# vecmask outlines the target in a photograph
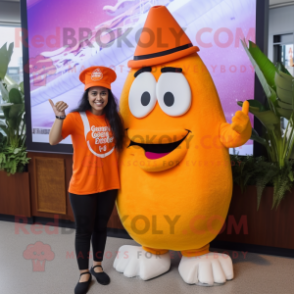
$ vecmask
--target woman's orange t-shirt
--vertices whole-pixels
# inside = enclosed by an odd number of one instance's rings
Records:
[[[64,140],[68,135],[71,135],[72,142],[74,151],[73,156],[73,173],[69,185],[68,192],[75,194],[79,194],[83,195],[96,193],[114,189],[120,189],[120,181],[119,176],[117,152],[115,148],[115,139],[108,124],[107,126],[105,114],[99,116],[94,114],[90,111],[85,111],[89,122],[90,129],[85,139],[85,135],[83,121],[79,112],[73,112],[68,114],[63,122],[62,131],[62,136]]]

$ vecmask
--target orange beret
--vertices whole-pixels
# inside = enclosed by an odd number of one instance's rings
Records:
[[[79,78],[81,82],[85,84],[85,86],[84,90],[94,86],[100,86],[105,87],[109,89],[111,89],[111,83],[115,81],[117,76],[115,72],[110,68],[102,66],[92,66],[88,68],[87,68],[80,73]]]

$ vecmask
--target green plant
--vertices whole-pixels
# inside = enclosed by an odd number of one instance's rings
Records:
[[[293,183],[293,170],[294,160],[292,159],[289,160],[281,170],[277,163],[269,161],[264,157],[260,156],[260,157],[247,156],[231,155],[231,162],[236,162],[239,164],[232,164],[233,182],[240,186],[241,192],[244,193],[248,185],[255,185],[257,190],[257,209],[259,209],[264,188],[268,185],[274,186],[273,207],[277,207],[280,203],[283,198],[286,191],[290,191]]]
[[[239,185],[241,190],[242,194],[245,192],[248,185],[253,184],[254,177],[256,173],[255,166],[255,158],[251,156],[241,156],[234,154],[235,155],[230,155],[232,164],[233,181],[238,185]]]
[[[22,146],[18,148],[15,148],[11,146],[5,146],[0,154],[0,165],[7,173],[9,175],[13,174],[17,172],[23,172],[24,170],[25,165],[29,162],[30,158],[27,157],[26,147]]]
[[[262,86],[267,99],[265,105],[256,100],[247,100],[249,103],[249,110],[262,124],[264,128],[264,132],[261,136],[253,128],[251,139],[261,144],[266,148],[269,159],[268,163],[265,159],[256,159],[257,165],[248,160],[246,163],[249,169],[253,165],[256,171],[250,173],[255,173],[257,190],[257,207],[259,207],[264,187],[268,184],[273,183],[274,189],[272,208],[278,207],[287,190],[291,189],[294,183],[292,167],[294,162],[290,159],[294,157],[293,147],[294,143],[294,118],[293,114],[294,88],[294,79],[281,62],[274,65],[254,42],[249,41],[249,47],[248,49],[245,41],[241,40],[242,45],[255,69],[256,74]],[[284,136],[282,133],[281,124],[281,118],[286,118],[288,121]],[[236,103],[242,107],[243,103],[240,101]]]
[[[0,49],[0,89],[4,103],[0,104],[3,113],[0,117],[0,130],[2,131],[0,145],[0,169],[5,170],[9,175],[14,173],[23,171],[24,167],[30,159],[26,157],[27,153],[24,146],[26,137],[25,123],[24,114],[25,116],[24,101],[24,92],[23,83],[18,84],[6,75],[7,70],[13,51],[14,44],[12,42],[7,49],[6,42]],[[4,141],[3,136],[4,134],[6,138]]]

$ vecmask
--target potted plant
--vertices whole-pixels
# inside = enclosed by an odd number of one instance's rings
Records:
[[[263,129],[259,135],[256,130],[252,131],[251,139],[264,146],[267,154],[261,157],[231,155],[231,160],[238,164],[232,164],[232,169],[234,184],[232,199],[226,222],[216,241],[226,242],[217,246],[229,246],[239,250],[293,256],[294,242],[294,236],[290,233],[294,222],[293,173],[294,155],[293,157],[294,131],[293,119],[294,79],[282,64],[278,63],[274,65],[253,42],[249,42],[249,48],[243,40],[242,44],[249,57],[263,88],[266,97],[265,104],[255,100],[247,100],[250,106],[249,111],[262,123]],[[285,131],[281,128],[281,120],[287,120],[287,125]],[[238,106],[242,106],[243,102],[238,102]]]
[[[29,161],[27,157],[26,147],[24,146],[26,137],[25,121],[24,117],[25,113],[24,100],[24,94],[23,83],[18,84],[9,77],[6,74],[13,50],[13,43],[10,44],[7,51],[6,42],[0,49],[0,88],[2,96],[2,102],[0,105],[3,113],[0,117],[0,128],[2,132],[0,139],[0,170],[4,170],[9,175],[24,171],[26,166]]]
[[[292,189],[294,181],[293,171],[294,157],[294,152],[293,148],[294,142],[294,119],[293,115],[294,85],[294,79],[281,62],[274,65],[254,42],[249,41],[249,49],[245,41],[241,40],[243,46],[251,62],[260,81],[267,99],[264,105],[256,100],[247,100],[250,106],[249,110],[262,124],[265,130],[260,135],[253,128],[251,138],[266,148],[268,158],[240,157],[234,159],[243,162],[238,166],[233,167],[234,181],[239,184],[243,193],[247,184],[255,184],[257,188],[257,207],[259,208],[262,195],[264,188],[269,184],[274,186],[273,193],[272,208],[278,207],[286,192]],[[281,121],[284,117],[287,121],[287,126],[284,135],[281,126]],[[239,101],[238,105],[242,107],[243,102]]]
[[[26,135],[25,121],[24,94],[23,83],[18,84],[7,75],[7,70],[13,51],[14,44],[12,42],[7,48],[6,43],[0,48],[0,89],[2,98],[0,101],[0,131],[0,187],[1,191],[0,202],[0,214],[31,216],[30,205],[29,173],[25,171],[30,158],[28,159],[25,144]]]

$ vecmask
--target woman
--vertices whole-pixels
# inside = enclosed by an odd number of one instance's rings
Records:
[[[117,192],[120,186],[117,157],[117,152],[122,149],[124,132],[122,121],[117,110],[117,104],[111,90],[111,83],[116,80],[116,73],[110,68],[99,66],[92,66],[81,72],[79,78],[85,85],[85,90],[78,108],[66,115],[65,111],[68,107],[67,103],[60,101],[55,104],[49,99],[51,105],[56,116],[56,119],[50,131],[49,140],[51,145],[57,144],[71,134],[74,152],[73,157],[73,172],[68,190],[72,209],[74,213],[76,229],[75,242],[75,248],[80,275],[80,279],[75,288],[75,294],[87,293],[91,280],[92,273],[100,284],[109,284],[110,278],[103,270],[102,263],[106,240],[107,224],[115,203]],[[88,267],[90,246],[90,240],[92,241],[93,255],[93,265],[89,271]]]

